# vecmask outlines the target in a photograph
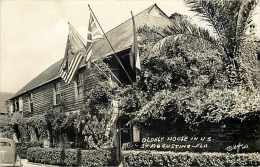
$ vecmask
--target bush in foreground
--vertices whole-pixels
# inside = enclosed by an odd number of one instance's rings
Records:
[[[108,150],[81,150],[81,165],[83,165],[87,167],[89,166],[93,167],[107,166],[112,164],[113,163],[111,157],[111,152]]]
[[[124,159],[127,166],[135,167],[146,166],[169,166],[167,167],[176,166],[260,166],[260,154],[256,153],[244,154],[240,154],[218,153],[191,153],[187,152],[181,153],[168,152],[148,151],[126,151],[122,154],[124,154]]]
[[[42,147],[42,143],[38,142],[25,142],[21,143],[17,143],[16,147],[17,151],[17,153],[20,157],[21,158],[26,158],[27,154],[27,150],[32,147]]]
[[[32,147],[34,148],[29,148],[27,154],[27,159],[32,162],[47,164],[56,165],[63,165],[64,163],[64,161],[62,157],[62,149],[60,148],[54,148],[56,149],[50,148],[46,148]]]
[[[93,167],[97,166],[98,167],[111,165],[112,161],[111,160],[111,152],[108,150],[85,150],[71,149],[51,148],[47,148],[33,147],[28,150],[27,159],[31,162],[46,164],[52,165],[73,166],[77,166],[82,165],[87,167],[89,166]]]

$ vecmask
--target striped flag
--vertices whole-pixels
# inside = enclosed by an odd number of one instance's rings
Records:
[[[59,70],[59,74],[62,79],[67,83],[70,83],[74,76],[79,66],[82,59],[85,55],[87,55],[85,47],[79,34],[71,24],[69,22],[69,32],[65,51],[65,55],[63,61]]]

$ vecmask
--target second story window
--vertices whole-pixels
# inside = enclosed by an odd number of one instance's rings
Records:
[[[61,96],[61,86],[60,82],[56,82],[54,85],[53,94],[53,103],[54,105],[58,105],[61,104],[61,99],[62,101]]]
[[[83,97],[84,87],[84,80],[83,73],[78,73],[78,74],[75,81],[75,94],[76,98],[81,98]]]
[[[29,112],[33,112],[33,95],[31,92],[28,97],[28,98]]]

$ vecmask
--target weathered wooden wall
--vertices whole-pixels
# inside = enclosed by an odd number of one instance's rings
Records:
[[[45,113],[45,112],[53,109],[56,110],[60,110],[62,106],[60,105],[54,105],[53,100],[54,102],[54,91],[53,91],[55,83],[60,82],[61,86],[61,91],[63,102],[63,108],[65,112],[70,112],[77,111],[81,109],[83,105],[85,97],[76,97],[76,89],[74,81],[70,82],[72,83],[66,84],[60,77],[59,79],[53,80],[53,81],[33,90],[26,93],[16,98],[22,97],[23,99],[23,110],[22,110],[25,117],[29,117],[31,116]],[[87,69],[84,67],[78,71],[84,74],[84,91],[86,92],[96,85],[97,82],[96,75],[100,75],[98,71],[94,68],[85,70]],[[29,107],[29,102],[28,98],[30,95],[31,92],[33,95],[33,112],[30,112]]]
[[[52,107],[53,103],[53,83],[49,83],[45,85],[27,93],[28,94],[24,94],[21,96],[23,99],[23,110],[24,116],[30,116],[34,115],[41,114],[47,111]],[[28,98],[30,95],[31,92],[33,95],[33,112],[30,112],[29,107],[29,102]]]

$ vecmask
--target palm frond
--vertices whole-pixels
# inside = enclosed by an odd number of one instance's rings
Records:
[[[220,38],[222,33],[222,32],[228,19],[226,18],[228,17],[223,17],[224,13],[226,12],[225,8],[227,7],[225,6],[223,1],[215,0],[185,0],[186,4],[189,6],[191,11],[195,12],[199,16],[205,21],[214,29],[215,33],[219,35]],[[223,24],[218,24],[220,22]]]
[[[238,61],[234,59],[240,55],[239,49],[241,46],[241,42],[247,39],[246,32],[249,26],[252,21],[252,15],[255,8],[259,0],[185,0],[186,4],[192,9],[190,10],[195,12],[205,20],[213,29],[218,36],[219,41],[221,45],[225,51],[227,56],[229,60],[234,61]],[[234,65],[237,67],[238,65]]]
[[[192,36],[199,39],[202,39],[202,43],[204,39],[206,41],[207,41],[213,44],[218,45],[218,41],[215,36],[212,35],[208,30],[191,23],[188,20],[184,19],[177,19],[176,21],[175,19],[173,25],[168,27],[168,28],[169,29],[164,31],[165,34],[168,30],[169,32],[166,34],[172,33],[169,35],[181,35]]]

